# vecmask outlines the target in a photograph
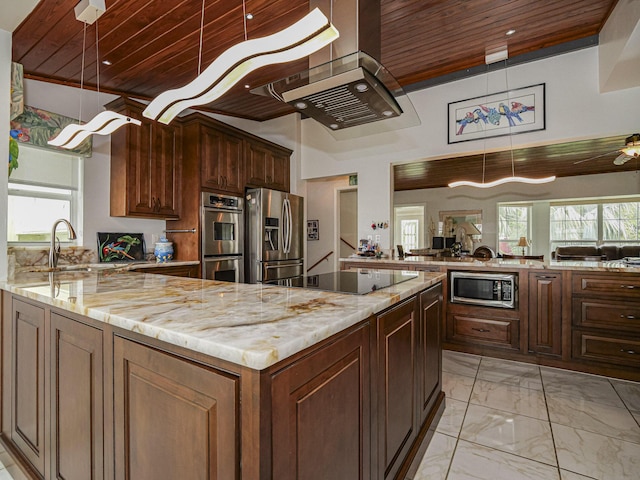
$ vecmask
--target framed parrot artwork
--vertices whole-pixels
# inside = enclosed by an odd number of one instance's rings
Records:
[[[492,137],[522,133],[545,129],[545,83],[467,99],[448,104],[448,144]]]
[[[97,232],[98,244],[98,256],[100,262],[121,262],[144,261],[146,256],[144,254],[145,250],[144,235],[141,233],[127,233]]]

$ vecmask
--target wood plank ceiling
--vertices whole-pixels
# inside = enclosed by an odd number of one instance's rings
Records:
[[[438,0],[359,0],[381,3],[381,61],[403,86],[483,65],[485,48],[505,43],[505,32],[512,27],[517,32],[509,38],[509,52],[511,57],[597,34],[617,0]],[[108,65],[99,64],[101,90],[143,99],[151,99],[166,90],[184,85],[195,77],[198,69],[200,26],[202,2],[198,0],[106,0],[107,12],[97,21],[100,60],[112,62]],[[83,44],[83,24],[75,19],[74,7],[79,0],[42,0],[30,15],[13,33],[13,61],[22,63],[27,77],[75,85],[80,85]],[[253,95],[243,85],[259,86],[306,69],[309,63],[305,60],[265,67],[247,77],[246,81],[209,106],[212,111],[257,120],[265,120],[292,112],[289,106],[270,98]],[[243,0],[206,0],[203,37],[202,68],[207,66],[226,49],[244,39]],[[247,38],[256,38],[273,33],[301,18],[309,11],[309,0],[245,0],[246,11],[255,17],[247,22]],[[86,85],[96,88],[96,23],[87,29],[84,81]]]
[[[618,136],[518,149],[513,150],[513,168],[516,176],[526,176],[534,178],[540,178],[553,175],[560,177],[638,170],[640,166],[640,159],[633,159],[618,167],[612,162],[620,153],[619,149],[624,145],[626,136]],[[484,173],[484,182],[489,182],[512,174],[511,150],[451,158],[394,165],[394,185],[396,191],[430,188],[445,187],[452,182],[462,180],[482,182]]]
[[[618,0],[359,0],[368,2],[381,1],[381,61],[404,87],[483,66],[486,49],[505,44],[508,28],[517,32],[508,38],[510,58],[597,35]],[[198,72],[200,29],[202,1],[198,0],[106,0],[107,12],[86,31],[84,85],[96,89],[99,77],[101,91],[149,100],[166,90],[184,85],[193,79]],[[83,24],[75,19],[73,10],[78,0],[41,0],[32,13],[13,33],[13,60],[24,65],[25,77],[75,86],[80,86],[83,54]],[[577,165],[572,162],[619,148],[628,132],[622,132],[620,137],[516,151],[517,174],[550,172],[560,176],[635,168],[633,160],[622,167],[613,167],[612,160],[617,154]],[[261,121],[293,112],[289,106],[274,99],[251,94],[245,84],[256,87],[308,69],[308,61],[304,59],[280,65],[270,65],[255,72],[221,98],[204,108],[209,111]],[[224,51],[245,38],[243,0],[206,0],[203,35],[202,70]],[[396,189],[426,188],[442,186],[466,173],[481,172],[482,155],[395,166]],[[255,18],[246,22],[246,34],[249,39],[271,34],[301,18],[309,11],[309,0],[245,0],[244,6]],[[510,173],[510,153],[490,154],[486,162],[486,181]],[[98,31],[100,63],[96,62],[96,24]]]

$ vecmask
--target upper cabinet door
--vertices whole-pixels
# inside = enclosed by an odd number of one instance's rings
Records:
[[[115,111],[142,121],[142,126],[128,125],[117,130],[111,134],[111,215],[168,219],[178,218],[178,167],[180,147],[180,124],[165,125],[151,121],[142,116],[143,105],[127,100],[120,99],[108,105]]]
[[[200,154],[201,164],[202,186],[231,193],[244,194],[243,145],[243,141],[240,137],[202,124],[200,128]]]
[[[246,156],[247,170],[247,185],[253,187],[263,187],[288,192],[290,191],[290,151],[276,147],[275,145],[264,143],[252,139],[246,142],[247,148]]]

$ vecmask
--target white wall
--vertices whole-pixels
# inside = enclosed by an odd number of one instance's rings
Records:
[[[640,191],[640,171],[559,178],[554,182],[541,185],[507,184],[489,189],[480,189],[469,187],[426,189],[396,192],[394,196],[395,205],[405,204],[426,203],[426,218],[432,217],[437,223],[440,211],[478,209],[482,210],[482,241],[473,245],[476,249],[481,243],[497,250],[498,242],[497,202],[519,202],[560,199],[626,195],[638,195]],[[536,205],[533,212],[533,221],[537,228],[533,233],[531,253],[537,255],[544,254],[548,259],[549,251],[548,239],[549,235],[548,206]]]
[[[487,94],[487,76],[481,75],[409,94],[422,122],[421,126],[337,142],[326,129],[313,120],[302,120],[302,179],[309,179],[356,173],[359,177],[358,199],[359,235],[370,233],[367,224],[375,216],[384,220],[392,218],[392,202],[388,201],[387,193],[391,180],[391,164],[483,152],[484,140],[447,144],[447,103]],[[489,75],[489,94],[505,90],[507,79],[510,90],[546,82],[546,130],[515,135],[511,138],[514,148],[633,133],[640,128],[635,105],[640,104],[640,87],[601,94],[598,87],[598,48],[594,47],[508,68],[508,79],[502,70]],[[497,137],[486,140],[486,150],[510,148],[510,137]],[[463,209],[475,208],[473,198],[459,199],[455,202]],[[583,189],[590,186],[593,179],[582,177]],[[382,239],[383,248],[389,248],[389,234]],[[529,190],[533,196],[545,191],[535,187]]]
[[[9,145],[9,133],[10,101],[0,101],[0,152],[3,152],[1,157],[5,166],[0,175],[0,280],[6,279],[7,269],[7,259],[6,255],[7,247],[7,210],[8,196],[7,187],[8,181],[7,168]],[[0,29],[0,99],[10,99],[11,69],[11,50],[12,40],[11,33]]]
[[[165,227],[164,220],[155,220],[113,217],[109,217],[110,193],[110,136],[93,135],[93,157],[84,159],[84,200],[83,229],[78,233],[82,238],[82,244],[90,248],[97,248],[97,231],[144,233],[147,250],[153,250],[152,235],[159,235]],[[87,121],[101,111],[101,106],[114,99],[114,96],[102,93],[99,98],[96,92],[59,85],[26,79],[24,83],[25,93],[25,104],[75,118],[78,118],[80,105],[80,94],[82,94],[82,120]]]

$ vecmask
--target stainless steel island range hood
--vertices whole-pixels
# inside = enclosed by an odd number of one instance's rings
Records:
[[[311,117],[328,128],[336,138],[345,138],[418,125],[420,122],[408,97],[395,79],[376,58],[380,58],[380,0],[310,0],[310,8],[320,8],[340,32],[340,38],[309,57],[310,69],[252,90],[252,93],[271,96],[292,106],[304,116]],[[382,128],[367,128],[353,129],[345,136],[338,133],[345,129],[363,126],[380,120]]]

